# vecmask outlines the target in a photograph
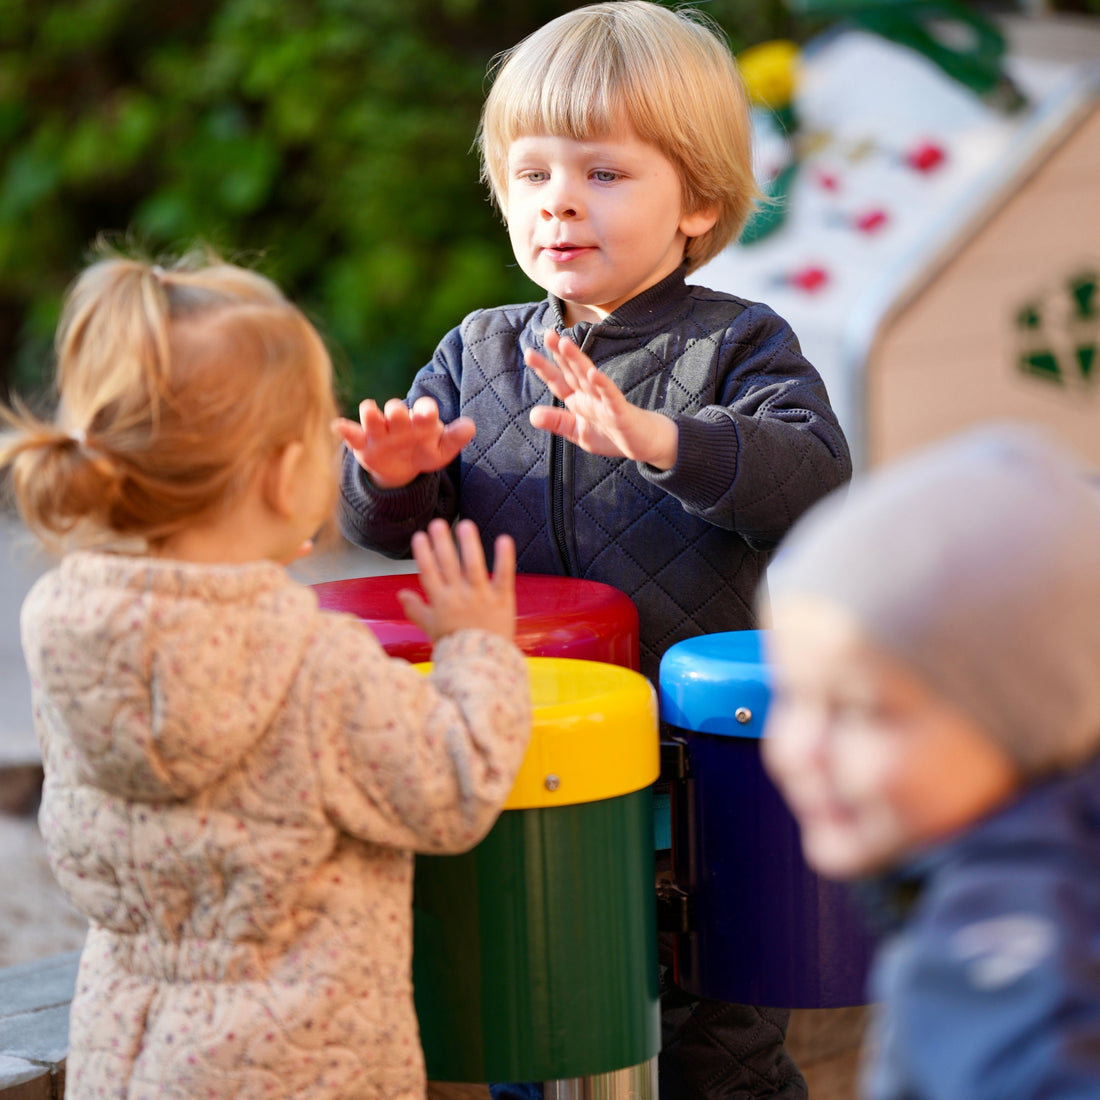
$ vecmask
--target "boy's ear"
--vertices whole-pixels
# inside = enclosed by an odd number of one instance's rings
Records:
[[[266,461],[262,474],[262,493],[265,504],[280,518],[290,517],[295,511],[295,483],[298,472],[304,457],[305,449],[302,441],[294,441],[270,456]]]
[[[716,224],[719,214],[719,206],[715,204],[692,212],[682,214],[679,224],[680,231],[688,238],[698,237],[710,230]]]

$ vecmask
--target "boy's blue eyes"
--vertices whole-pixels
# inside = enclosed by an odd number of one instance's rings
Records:
[[[534,183],[544,182],[549,178],[550,172],[535,170],[527,170],[518,173],[518,177],[525,182]],[[588,174],[598,182],[605,183],[615,182],[621,177],[620,173],[612,170],[593,170]]]

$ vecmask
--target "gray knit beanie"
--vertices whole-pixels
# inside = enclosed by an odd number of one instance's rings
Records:
[[[845,497],[836,493],[812,508],[794,527],[769,571],[776,627],[783,628],[783,597],[799,594],[826,598],[851,614],[874,644],[912,669],[929,688],[979,723],[1031,777],[1069,767],[1100,749],[1100,494],[1069,456],[1033,428],[1005,425],[972,430],[856,480]]]

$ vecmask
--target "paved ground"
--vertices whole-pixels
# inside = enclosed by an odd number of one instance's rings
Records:
[[[29,690],[19,641],[19,610],[24,597],[36,578],[49,566],[50,562],[18,522],[9,515],[0,513],[0,766],[38,761],[38,751],[32,728]]]

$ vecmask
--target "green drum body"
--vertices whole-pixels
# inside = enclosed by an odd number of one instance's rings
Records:
[[[414,905],[414,986],[429,1079],[442,1081],[534,1081],[595,1076],[646,1062],[660,1051],[651,784],[660,770],[656,704],[650,683],[634,671],[600,663],[555,658],[529,658],[535,716],[533,739],[512,795],[493,829],[475,849],[459,856],[417,857]]]
[[[474,851],[458,857],[420,857],[416,877],[414,973],[417,1009],[430,1079],[447,1081],[542,1080],[593,1075],[645,1061],[660,1049],[654,907],[642,902],[653,890],[652,803],[649,788],[617,798],[559,808],[506,811],[484,841]]]

